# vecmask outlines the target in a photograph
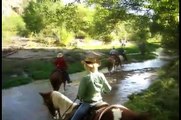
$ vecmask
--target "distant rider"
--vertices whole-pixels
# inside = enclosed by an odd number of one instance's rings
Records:
[[[70,79],[68,72],[67,73],[68,66],[64,58],[62,53],[58,53],[57,56],[57,57],[54,62],[55,67],[56,65],[56,70],[60,70],[59,71],[64,73],[62,74],[66,76],[65,77],[68,83],[71,83],[72,81]]]

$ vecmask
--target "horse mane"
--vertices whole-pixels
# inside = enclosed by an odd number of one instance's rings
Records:
[[[61,93],[57,91],[52,91],[51,98],[52,96],[52,101],[55,107],[55,108],[59,109],[60,115],[62,115],[66,112],[67,115],[69,113],[72,112],[73,108],[78,105],[76,104],[78,103],[75,103],[67,97]]]

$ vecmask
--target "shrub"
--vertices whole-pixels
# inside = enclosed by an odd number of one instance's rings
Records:
[[[106,35],[102,37],[102,39],[104,42],[106,44],[111,42],[113,38],[114,37],[110,35]]]

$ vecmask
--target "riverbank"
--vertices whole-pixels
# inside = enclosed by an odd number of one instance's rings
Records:
[[[142,92],[137,94],[133,94],[129,97],[129,101],[126,103],[124,104],[128,107],[136,111],[147,111],[150,115],[150,117],[154,120],[179,120],[179,61],[180,60],[176,59],[166,66],[159,70],[158,75],[158,79],[146,90]]]
[[[69,65],[69,67],[68,71],[70,74],[83,71],[84,69],[80,62],[81,60],[88,51],[94,51],[98,52],[102,54],[102,64],[100,69],[104,68],[105,66],[106,59],[109,54],[111,47],[108,49],[95,49],[82,49],[78,48],[70,49],[63,48],[55,49],[21,49],[17,51],[17,52],[10,55],[2,58],[3,67],[2,68],[2,75],[3,73],[2,82],[2,87],[3,89],[26,84],[30,83],[33,81],[44,79],[48,79],[51,72],[54,68],[52,62],[58,52],[63,52],[67,61]],[[139,53],[137,46],[133,46],[125,48],[128,59],[128,61],[123,64],[128,63],[141,61],[149,59],[152,59],[156,57],[155,53],[151,52],[155,51],[158,47],[159,46],[152,43],[150,43],[148,48],[152,48],[147,55],[143,56],[140,54],[132,54],[136,52]]]

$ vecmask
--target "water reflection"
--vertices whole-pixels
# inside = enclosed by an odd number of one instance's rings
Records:
[[[156,79],[156,73],[155,69],[160,68],[169,62],[169,61],[171,57],[166,56],[165,55],[166,54],[161,54],[157,53],[158,57],[155,59],[149,60],[142,62],[133,63],[127,64],[123,64],[122,66],[122,70],[118,73],[116,74],[122,74],[122,77],[118,77],[117,80],[118,81],[114,84],[112,84],[112,88],[113,88],[110,94],[108,95],[104,95],[105,100],[110,103],[115,104],[122,104],[127,101],[128,101],[128,96],[134,93],[137,93],[142,91],[143,90],[148,88],[152,82],[152,81]],[[105,69],[104,69],[101,71],[105,73],[108,71]]]
[[[149,60],[143,62],[133,63],[121,65],[123,66],[122,70],[124,71],[128,71],[141,69],[148,68],[158,68],[166,64],[168,61],[158,58],[157,59]]]
[[[122,78],[117,78],[117,83],[113,84],[112,83],[112,88],[113,88],[110,94],[108,95],[104,95],[104,99],[109,103],[116,104],[122,104],[128,101],[128,96],[134,93],[137,93],[148,88],[153,81],[154,80],[156,79],[157,74],[155,70],[155,69],[160,68],[169,62],[170,58],[171,57],[163,56],[161,55],[163,54],[158,54],[158,57],[155,59],[149,60],[142,62],[132,63],[128,64],[124,64],[122,65],[122,69],[119,74],[124,73]],[[105,72],[106,71],[105,69],[101,72]],[[126,72],[128,73],[125,73]]]
[[[112,84],[113,89],[112,90],[110,94],[108,95],[104,95],[105,100],[110,103],[115,104],[122,104],[127,101],[128,101],[128,96],[134,93],[136,93],[140,92],[145,89],[149,87],[149,86],[155,78],[156,77],[156,73],[151,71],[150,72],[146,72],[144,73],[136,71],[137,72],[132,73],[132,75],[128,77],[123,80],[117,80],[119,81],[115,84]],[[150,79],[151,78],[153,79]]]
[[[37,81],[26,85],[15,87],[8,89],[2,90],[2,119],[5,120],[39,120],[51,120],[50,115],[48,110],[43,104],[43,103],[42,99],[38,93],[41,92],[50,91],[52,88],[50,84],[49,80],[43,80],[41,81]],[[128,100],[128,96],[132,94],[133,93],[137,93],[145,89],[147,89],[152,82],[156,77],[156,69],[161,67],[166,64],[169,57],[162,57],[160,56],[156,59],[150,60],[143,62],[134,63],[128,64],[124,64],[121,71],[112,76],[108,78],[113,79],[111,85],[113,89],[112,90],[110,94],[106,95],[104,95],[104,100],[111,104],[122,104]],[[74,100],[76,96],[79,83],[80,79],[87,73],[85,72],[80,72],[82,73],[78,73],[70,75],[71,79],[75,82],[71,83],[73,84],[67,85],[67,90],[63,93],[67,96],[72,100]],[[104,72],[102,73],[108,73],[107,69],[104,69],[100,71]],[[63,90],[63,87],[62,86],[60,92],[64,91]],[[24,112],[19,112],[19,111],[23,111]],[[31,116],[32,117],[27,117],[27,116]]]

